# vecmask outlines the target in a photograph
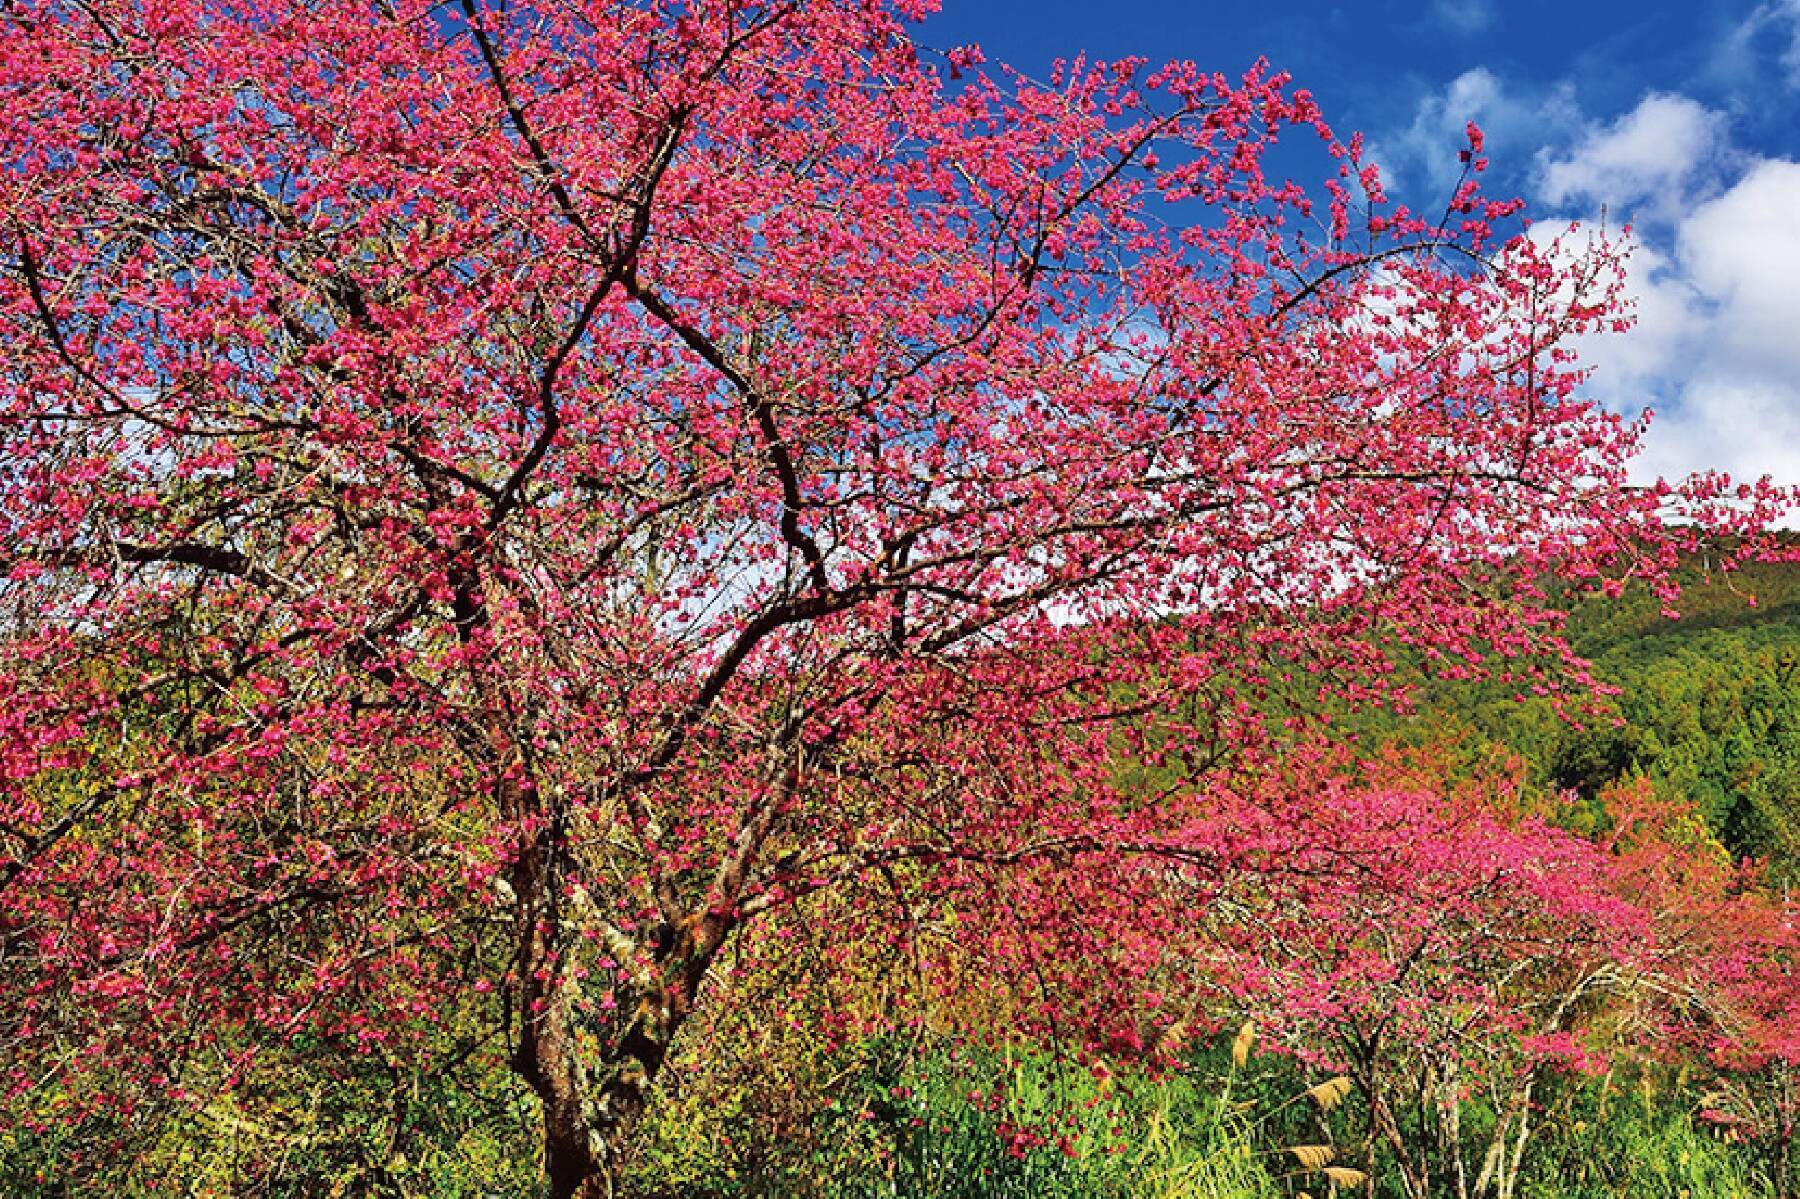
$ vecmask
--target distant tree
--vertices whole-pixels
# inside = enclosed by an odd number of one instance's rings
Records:
[[[1645,780],[1606,791],[1612,828],[1598,839],[1576,836],[1519,807],[1503,777],[1444,782],[1458,765],[1434,751],[1368,762],[1362,778],[1301,795],[1271,794],[1215,814],[1221,834],[1282,851],[1238,856],[1230,884],[1206,905],[1216,974],[1271,1043],[1315,1066],[1339,1071],[1360,1102],[1366,1139],[1334,1148],[1373,1178],[1389,1168],[1409,1198],[1507,1199],[1519,1193],[1533,1139],[1555,1134],[1540,1115],[1559,1075],[1609,1074],[1616,1060],[1665,1063],[1676,1052],[1706,1080],[1687,1094],[1734,1137],[1766,1149],[1768,1178],[1791,1180],[1800,1038],[1800,929],[1794,905],[1720,850],[1691,802],[1662,798]]]
[[[0,487],[0,1040],[14,1097],[57,1087],[60,1117],[234,1086],[261,1045],[397,1054],[450,1011],[495,1021],[541,1107],[552,1195],[608,1195],[619,1154],[725,946],[825,888],[896,938],[953,904],[972,953],[993,920],[1089,950],[1114,993],[1045,1021],[1092,1026],[1154,967],[1166,879],[1230,862],[1231,843],[1196,839],[1227,763],[1253,760],[1272,711],[1301,721],[1320,699],[1380,699],[1398,649],[1459,672],[1517,673],[1520,688],[1580,687],[1537,579],[1663,581],[1675,508],[1742,530],[1766,519],[1773,492],[1627,485],[1636,430],[1579,398],[1570,338],[1622,322],[1613,248],[1572,249],[1497,231],[1518,209],[1477,193],[1481,146],[1441,220],[1388,203],[1358,141],[1334,140],[1307,94],[1260,66],[1235,83],[1185,64],[1065,63],[1047,83],[981,72],[975,51],[928,56],[903,28],[925,3],[578,3],[21,0],[1,12]],[[1321,198],[1269,175],[1269,148],[1298,131],[1337,160]],[[1159,769],[1156,793],[1120,786],[1122,751]]]
[[[1243,882],[1222,911],[1221,937],[1235,943],[1231,969],[1244,1003],[1271,1042],[1342,1075],[1359,1100],[1366,1138],[1341,1152],[1373,1180],[1389,1162],[1400,1193],[1415,1199],[1444,1195],[1481,1199],[1514,1195],[1545,1074],[1588,1064],[1596,1017],[1605,1020],[1653,960],[1651,913],[1615,893],[1612,860],[1602,847],[1519,811],[1503,780],[1490,776],[1444,785],[1449,762],[1430,752],[1378,764],[1371,778],[1261,804],[1269,834],[1284,839],[1279,870]],[[1220,818],[1232,827],[1254,824],[1234,813]]]
[[[1695,1048],[1715,1072],[1699,1102],[1701,1118],[1720,1126],[1731,1140],[1750,1143],[1762,1152],[1775,1199],[1789,1199],[1800,1182],[1794,1150],[1800,1123],[1800,905],[1789,890],[1761,887],[1757,864],[1735,863],[1711,839],[1691,804],[1663,798],[1642,781],[1608,796],[1618,819],[1604,846],[1614,859],[1615,892],[1653,918],[1647,943],[1655,946],[1651,971],[1660,1026],[1673,1044]]]

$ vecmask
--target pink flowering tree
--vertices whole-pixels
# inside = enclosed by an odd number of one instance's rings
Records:
[[[1181,917],[1083,901],[1107,879],[1197,869],[1234,847],[1200,839],[1211,775],[1255,750],[1280,712],[1384,696],[1394,653],[1559,687],[1559,620],[1535,582],[1659,579],[1673,557],[1662,516],[1690,500],[1735,528],[1758,525],[1773,497],[1702,480],[1680,492],[1626,485],[1636,431],[1581,400],[1569,339],[1622,321],[1611,249],[1573,255],[1508,232],[1517,205],[1483,199],[1470,173],[1442,212],[1420,216],[1386,200],[1373,169],[1281,75],[1074,61],[1042,83],[919,49],[905,25],[926,3],[487,4],[24,0],[5,9],[0,112],[0,606],[0,1042],[13,1095],[51,1084],[97,1108],[233,1085],[268,1045],[401,1055],[418,1032],[459,1011],[492,1020],[541,1105],[552,1195],[608,1195],[618,1157],[722,950],[740,930],[834,889],[874,928],[933,904],[998,902],[1045,938],[1126,946],[1118,988],[1154,972],[1156,931]],[[1316,193],[1269,174],[1267,151],[1298,136],[1327,168]],[[1138,788],[1119,785],[1121,754],[1154,767]]]
[[[1237,830],[1261,825],[1280,869],[1242,876],[1219,904],[1215,939],[1232,946],[1225,975],[1268,1043],[1344,1077],[1360,1101],[1366,1132],[1355,1163],[1373,1179],[1391,1162],[1401,1192],[1409,1197],[1513,1195],[1532,1121],[1535,1092],[1544,1072],[1601,1065],[1589,1042],[1641,979],[1651,958],[1652,915],[1618,894],[1606,849],[1521,812],[1502,780],[1482,778],[1451,787],[1430,769],[1388,760],[1371,766],[1361,781],[1334,781],[1308,794],[1268,794],[1228,821]],[[1465,1130],[1463,1116],[1472,1099],[1492,1115],[1478,1130]]]
[[[1616,817],[1605,843],[1615,862],[1616,892],[1652,916],[1654,1002],[1647,1005],[1656,1031],[1671,1044],[1688,1049],[1714,1069],[1697,1114],[1733,1142],[1748,1142],[1760,1149],[1775,1196],[1785,1199],[1800,1185],[1794,1146],[1800,1131],[1800,906],[1791,893],[1767,886],[1756,862],[1733,863],[1710,837],[1692,807],[1657,796],[1645,782],[1616,790],[1608,799]]]
[[[1517,1193],[1548,1080],[1559,1074],[1610,1073],[1611,1054],[1652,1062],[1680,1051],[1714,1066],[1701,1114],[1734,1137],[1766,1148],[1770,1180],[1791,1181],[1800,957],[1793,904],[1759,886],[1755,871],[1730,863],[1689,804],[1656,797],[1645,780],[1604,795],[1612,827],[1596,840],[1579,837],[1522,811],[1502,779],[1479,778],[1449,787],[1428,753],[1422,760],[1367,763],[1355,784],[1340,770],[1323,789],[1303,795],[1271,791],[1218,815],[1233,837],[1263,843],[1259,855],[1237,855],[1229,884],[1207,900],[1211,942],[1224,947],[1214,972],[1270,1043],[1321,1069],[1341,1071],[1364,1105],[1366,1175],[1391,1162],[1403,1195],[1507,1198]],[[1471,1099],[1485,1111],[1477,1134],[1464,1126]]]

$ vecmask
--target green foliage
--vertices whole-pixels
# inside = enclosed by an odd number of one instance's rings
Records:
[[[893,1086],[886,1079],[865,1079],[865,1110],[877,1114],[891,1149],[888,1174],[834,1188],[840,1199],[881,1199],[928,1195],[956,1199],[1008,1199],[1014,1197],[1192,1196],[1196,1199],[1256,1199],[1277,1194],[1263,1160],[1253,1153],[1229,1091],[1211,1091],[1186,1074],[1160,1081],[1111,1074],[1037,1053],[945,1055],[911,1066]]]
[[[521,1084],[496,1060],[471,1059],[464,1070],[438,1072],[403,1068],[375,1057],[345,1052],[330,1070],[320,1069],[317,1055],[262,1059],[245,1083],[193,1108],[142,1109],[129,1118],[91,1117],[72,1124],[61,1120],[53,1097],[34,1114],[0,1109],[0,1195],[29,1199],[103,1195],[132,1199],[313,1199],[480,1199],[535,1196],[540,1185],[536,1115]]]
[[[892,1041],[858,1047],[834,1097],[821,1099],[815,1122],[798,1140],[831,1150],[797,1155],[780,1177],[724,1165],[739,1137],[754,1136],[758,1112],[746,1107],[715,1113],[699,1129],[661,1120],[639,1156],[640,1178],[664,1181],[635,1193],[658,1196],[874,1199],[1277,1199],[1333,1193],[1326,1179],[1298,1165],[1286,1145],[1338,1145],[1337,1163],[1359,1166],[1366,1153],[1364,1117],[1354,1097],[1336,1113],[1323,1113],[1301,1094],[1311,1079],[1293,1059],[1267,1053],[1236,1069],[1220,1045],[1202,1051],[1181,1071],[1162,1077],[1110,1073],[1043,1053],[946,1051],[913,1057]],[[1534,1127],[1515,1195],[1521,1199],[1769,1199],[1777,1195],[1755,1153],[1692,1116],[1696,1087],[1679,1078],[1615,1078],[1545,1078],[1545,1112]],[[1372,1199],[1397,1199],[1400,1181],[1382,1155]],[[673,1155],[691,1164],[679,1177],[659,1173]],[[1478,1101],[1467,1114],[1469,1135],[1481,1135]],[[1365,1192],[1339,1189],[1342,1199]]]
[[[810,1126],[789,1144],[794,1151],[781,1169],[747,1169],[742,1147],[757,1138],[758,1111],[748,1108],[714,1110],[700,1128],[680,1126],[679,1115],[659,1118],[638,1160],[647,1195],[826,1197],[830,1199],[1024,1199],[1128,1199],[1276,1199],[1272,1156],[1253,1150],[1244,1105],[1193,1073],[1158,1080],[1120,1076],[1040,1053],[945,1051],[914,1057],[894,1042],[877,1042],[851,1052],[852,1066],[830,1096],[821,1095]]]
[[[1535,1149],[1527,1153],[1519,1199],[1764,1199],[1779,1194],[1752,1153],[1694,1118],[1688,1107],[1694,1094],[1679,1086],[1661,1089],[1640,1077],[1628,1092],[1619,1092],[1604,1080],[1566,1089]]]
[[[812,1042],[810,1054],[747,1072],[719,1069],[716,1084],[665,1095],[634,1154],[628,1194],[659,1199],[1282,1199],[1332,1193],[1318,1173],[1298,1166],[1286,1145],[1336,1144],[1341,1164],[1360,1165],[1366,1150],[1363,1115],[1354,1096],[1332,1114],[1302,1097],[1313,1078],[1291,1058],[1263,1053],[1237,1069],[1222,1044],[1200,1050],[1181,1071],[1161,1076],[1103,1070],[1040,1052],[910,1051],[904,1043],[884,1039],[831,1053]],[[17,1126],[0,1133],[0,1194],[38,1199],[104,1194],[138,1199],[348,1196],[534,1199],[541,1193],[532,1114],[501,1064],[490,1060],[475,1076],[487,1090],[411,1076],[397,1092],[377,1061],[329,1080],[296,1068],[234,1097],[162,1125],[138,1150],[100,1171],[74,1157],[88,1138],[56,1125],[41,1135]],[[1758,1155],[1692,1115],[1699,1086],[1681,1078],[1575,1079],[1546,1079],[1545,1111],[1533,1130],[1517,1199],[1770,1199],[1777,1194]],[[1372,1199],[1395,1199],[1398,1179],[1379,1172]],[[757,1084],[775,1076],[788,1082],[779,1096]],[[1480,1112],[1471,1109],[1469,1133],[1479,1133]],[[407,1121],[396,1142],[395,1112]]]

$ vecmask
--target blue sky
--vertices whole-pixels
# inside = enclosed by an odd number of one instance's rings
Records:
[[[1353,4],[1283,2],[1236,4],[1151,0],[943,0],[943,11],[918,29],[919,41],[941,48],[978,41],[990,56],[1041,76],[1054,58],[1075,53],[1189,60],[1235,74],[1263,55],[1313,92],[1340,134],[1360,128],[1398,196],[1418,205],[1442,198],[1470,118],[1486,130],[1491,192],[1524,195],[1539,224],[1630,220],[1639,235],[1630,284],[1640,306],[1637,330],[1584,347],[1597,372],[1590,392],[1619,412],[1656,411],[1641,473],[1673,476],[1711,466],[1800,484],[1800,0],[1620,3],[1609,0],[1382,0]]]

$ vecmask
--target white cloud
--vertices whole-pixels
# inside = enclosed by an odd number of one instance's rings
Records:
[[[1695,348],[1688,370],[1672,378],[1675,401],[1647,438],[1644,472],[1672,475],[1715,466],[1746,480],[1768,474],[1783,483],[1800,483],[1800,290],[1793,281],[1800,276],[1800,162],[1761,159],[1723,194],[1699,204],[1682,220],[1676,233],[1680,275],[1705,302],[1685,336]]]
[[[1721,306],[1714,324],[1714,352],[1728,355],[1746,369],[1781,373],[1800,387],[1800,163],[1781,160],[1761,160],[1723,195],[1699,205],[1679,226],[1679,253],[1693,284]]]
[[[1581,359],[1596,372],[1588,390],[1609,407],[1631,413],[1660,401],[1663,382],[1679,376],[1704,352],[1713,307],[1676,262],[1641,242],[1633,246],[1626,273],[1628,291],[1634,304],[1635,325],[1628,334],[1600,334],[1584,341]]]
[[[1768,0],[1756,8],[1727,35],[1715,49],[1712,66],[1714,74],[1744,87],[1760,76],[1766,58],[1772,55],[1790,88],[1800,88],[1800,0]]]
[[[1704,372],[1685,381],[1678,406],[1656,411],[1633,474],[1642,481],[1660,477],[1676,480],[1701,469],[1720,469],[1741,480],[1751,481],[1766,475],[1783,484],[1800,483],[1800,394],[1765,377],[1736,379],[1727,371],[1716,375]]]
[[[1602,204],[1623,216],[1642,214],[1666,219],[1675,216],[1705,175],[1724,154],[1727,143],[1725,117],[1685,97],[1653,94],[1609,126],[1592,128],[1561,158],[1540,154],[1540,194],[1551,205]]]
[[[1458,154],[1468,146],[1465,128],[1471,120],[1483,129],[1488,153],[1503,159],[1525,160],[1540,147],[1545,129],[1578,127],[1580,114],[1567,84],[1545,91],[1522,89],[1506,83],[1485,67],[1476,67],[1456,77],[1441,92],[1428,93],[1418,100],[1410,126],[1371,142],[1370,158],[1381,165],[1384,175],[1422,184],[1429,199],[1431,191],[1441,192],[1444,200],[1463,167]]]
[[[1432,0],[1431,15],[1435,23],[1453,33],[1464,36],[1470,36],[1483,32],[1491,26],[1496,15],[1490,0]]]
[[[1800,287],[1800,163],[1735,155],[1724,140],[1722,119],[1679,97],[1650,97],[1630,114],[1583,142],[1593,153],[1557,161],[1544,175],[1542,190],[1548,201],[1579,199],[1591,210],[1653,199],[1664,221],[1633,253],[1627,281],[1637,308],[1637,326],[1627,334],[1592,338],[1579,348],[1594,370],[1589,393],[1616,411],[1633,414],[1647,406],[1657,410],[1636,473],[1645,479],[1717,468],[1747,480],[1770,474],[1780,483],[1800,482]],[[1710,159],[1746,168],[1722,190],[1699,168]],[[1668,134],[1657,153],[1656,128]]]

